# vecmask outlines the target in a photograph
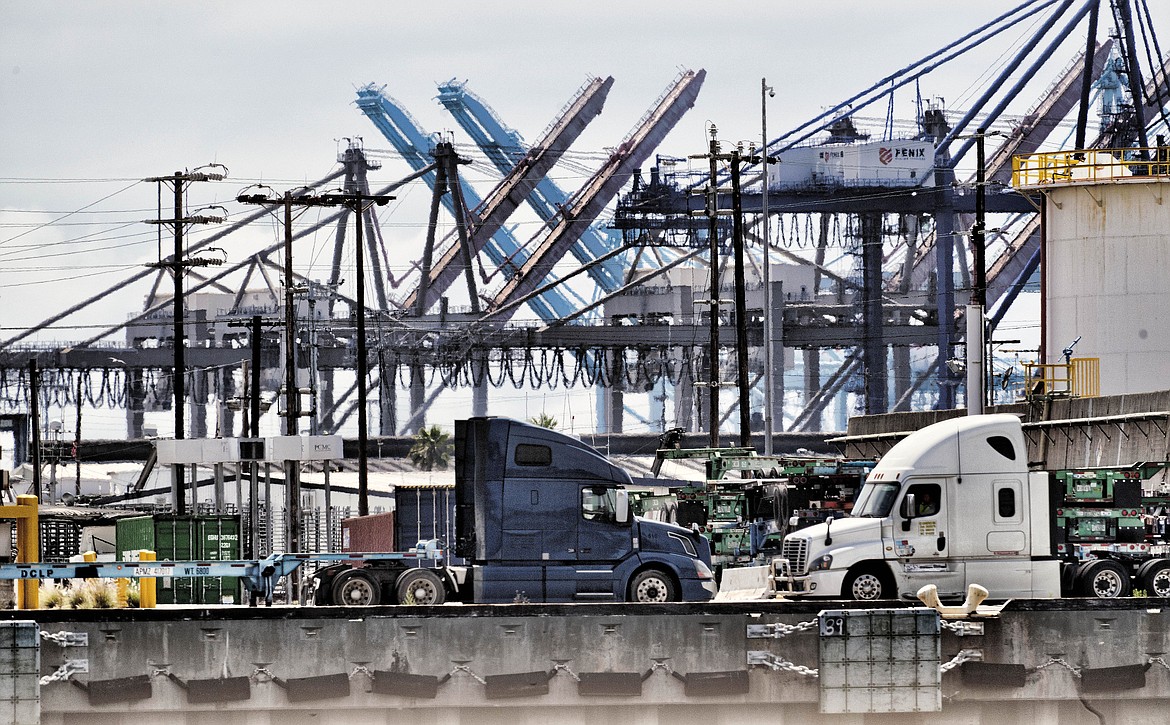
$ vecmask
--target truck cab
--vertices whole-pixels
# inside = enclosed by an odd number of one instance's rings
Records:
[[[456,505],[456,555],[468,560],[473,601],[480,603],[620,601],[658,602],[710,600],[716,591],[709,544],[699,533],[665,522],[653,521],[630,515],[627,486],[631,485],[630,475],[578,439],[539,426],[505,418],[479,417],[455,422]]]
[[[1020,418],[1006,414],[954,418],[926,427],[896,444],[869,473],[850,518],[828,521],[788,535],[784,541],[777,588],[785,596],[825,597],[864,600],[911,598],[925,584],[935,584],[941,597],[961,598],[970,583],[980,583],[996,598],[1060,596],[1061,563],[1051,556],[1047,473],[1029,473]]]

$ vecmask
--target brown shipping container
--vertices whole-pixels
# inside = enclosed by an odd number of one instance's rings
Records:
[[[394,512],[389,512],[345,519],[341,521],[342,539],[342,550],[348,552],[388,552],[395,551]]]

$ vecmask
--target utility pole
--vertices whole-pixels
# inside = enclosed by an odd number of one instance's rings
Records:
[[[42,459],[40,425],[39,397],[40,393],[40,376],[36,359],[32,358],[28,361],[29,383],[29,394],[31,418],[33,462],[33,479],[35,495],[43,501],[43,493],[41,483],[41,465]]]
[[[342,206],[354,210],[357,216],[356,226],[357,348],[359,453],[359,515],[368,515],[368,478],[366,449],[368,425],[366,407],[368,369],[366,348],[363,221],[365,210],[374,204],[383,205],[396,197],[355,193],[341,193],[310,195],[307,189],[300,189],[298,193],[286,192],[280,199],[264,194],[239,195],[236,200],[242,203],[281,205],[285,208],[285,254],[286,319],[285,334],[288,341],[286,357],[287,412],[286,433],[295,435],[297,418],[299,411],[295,375],[295,326],[291,259],[292,255],[291,206]],[[288,473],[289,505],[289,541],[299,543],[300,535],[299,506],[299,471],[293,473],[291,464]]]
[[[740,445],[750,445],[750,411],[746,321],[746,288],[740,181],[740,165],[745,162],[758,162],[759,158],[752,154],[745,157],[738,145],[731,154],[721,154],[716,128],[713,123],[708,129],[711,137],[708,153],[694,158],[706,158],[709,163],[709,182],[706,192],[706,207],[704,212],[708,217],[709,252],[711,272],[710,299],[696,300],[695,304],[708,304],[710,311],[709,361],[708,380],[694,385],[709,387],[710,448],[719,448],[719,389],[721,385],[719,367],[720,330],[719,310],[721,304],[734,303],[736,307],[737,335],[737,382],[739,393]],[[733,244],[736,265],[734,283],[734,300],[720,300],[719,239],[718,215],[729,213],[733,216]],[[719,161],[729,162],[731,167],[731,181],[732,209],[728,212],[719,210],[717,175]]]
[[[717,139],[717,128],[713,123],[708,130],[711,137],[707,156],[709,163],[709,178],[706,203],[706,213],[708,217],[709,266],[710,272],[709,299],[705,301],[709,306],[708,380],[701,384],[707,386],[709,391],[708,421],[710,441],[709,446],[716,449],[720,446],[719,425],[719,401],[720,373],[719,366],[720,338],[719,329],[720,325],[719,312],[720,274],[718,232],[718,195],[717,176],[720,145]]]
[[[973,268],[971,301],[966,310],[966,364],[967,407],[969,415],[983,414],[986,394],[984,369],[987,362],[984,357],[986,329],[985,322],[986,292],[985,253],[986,197],[985,166],[985,146],[986,128],[978,128],[975,135],[977,157],[975,200],[975,220],[971,229],[972,259]]]
[[[185,341],[184,318],[185,314],[183,278],[185,268],[189,267],[222,264],[223,260],[200,258],[185,259],[184,238],[184,227],[189,224],[222,223],[227,216],[196,215],[184,216],[184,185],[195,181],[218,181],[226,178],[227,168],[220,164],[208,164],[201,169],[219,168],[223,171],[206,171],[176,172],[169,176],[147,178],[143,181],[160,184],[160,216],[161,212],[161,185],[169,185],[173,191],[173,219],[146,220],[148,224],[173,227],[174,251],[169,260],[162,260],[160,244],[159,261],[148,266],[172,270],[174,283],[173,307],[174,323],[174,361],[172,386],[174,391],[175,439],[180,440],[185,437]],[[172,492],[176,514],[182,515],[186,513],[185,488],[185,466],[176,463],[173,467]]]
[[[775,95],[774,89],[766,84],[766,78],[761,78],[761,148],[762,170],[761,197],[762,227],[764,306],[763,318],[764,328],[764,413],[763,417],[764,429],[764,455],[773,455],[774,410],[773,393],[773,344],[772,295],[770,273],[769,187],[768,166],[770,159],[768,155],[767,118],[767,98]]]
[[[740,178],[740,167],[742,160],[741,149],[737,146],[731,155],[731,170],[733,218],[733,243],[735,262],[734,282],[735,286],[734,294],[736,314],[737,382],[739,397],[740,446],[751,446],[747,324],[746,282],[743,223]]]

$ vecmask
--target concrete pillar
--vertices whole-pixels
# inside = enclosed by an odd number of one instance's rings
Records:
[[[882,234],[883,214],[875,212],[860,214],[862,261],[863,272],[862,309],[863,329],[862,352],[865,374],[866,414],[884,414],[888,409],[886,346],[883,339],[884,318],[882,301],[883,281],[882,274],[883,254]]]
[[[412,418],[416,411],[420,410],[425,403],[426,394],[425,385],[425,368],[421,362],[413,362],[410,368],[411,373],[410,384],[410,409],[409,414]],[[411,431],[405,431],[409,434],[419,431],[426,426],[425,415],[418,417],[417,423]]]
[[[127,432],[130,439],[143,439],[144,413],[146,394],[142,370],[138,368],[126,368],[125,371]]]
[[[472,356],[471,376],[472,380],[472,416],[486,416],[488,409],[488,387],[489,389],[487,370],[488,361],[486,351],[475,351]]]
[[[379,372],[379,386],[378,390],[379,408],[379,430],[381,436],[391,436],[396,435],[397,427],[397,365],[389,362],[383,352],[379,350],[378,358]]]
[[[611,351],[610,355],[607,359],[610,380],[609,397],[609,426],[608,433],[619,434],[623,432],[624,416],[624,380],[625,376],[623,348],[618,348]]]
[[[694,411],[695,401],[694,370],[692,364],[693,349],[689,347],[675,348],[680,360],[680,370],[678,382],[675,386],[674,426],[689,432],[694,431]]]
[[[821,388],[821,367],[820,362],[821,350],[817,348],[803,350],[804,366],[803,386],[804,390],[804,403],[806,407],[816,396]],[[809,422],[807,430],[812,431],[822,431],[822,414],[818,414]]]
[[[208,398],[208,372],[203,369],[190,369],[189,374],[190,383],[187,387],[188,403],[188,418],[190,422],[190,438],[208,438],[207,404]]]
[[[893,359],[894,393],[894,410],[898,412],[911,411],[910,401],[912,396],[906,394],[912,383],[912,372],[910,360],[910,348],[906,344],[892,347]]]

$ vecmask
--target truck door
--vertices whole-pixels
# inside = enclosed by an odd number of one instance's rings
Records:
[[[596,600],[620,598],[616,588],[614,569],[632,553],[632,522],[617,523],[616,490],[613,486],[595,486],[585,485],[580,488],[580,517],[577,530],[577,566],[575,572],[575,584],[578,600]]]
[[[941,596],[961,595],[965,589],[963,565],[962,561],[952,557],[949,550],[951,535],[949,523],[962,516],[962,512],[950,511],[951,502],[946,497],[946,488],[941,480],[923,480],[914,482],[905,488],[899,508],[900,525],[895,523],[893,534],[895,552],[907,583],[901,590],[913,593],[926,584],[935,584]]]

